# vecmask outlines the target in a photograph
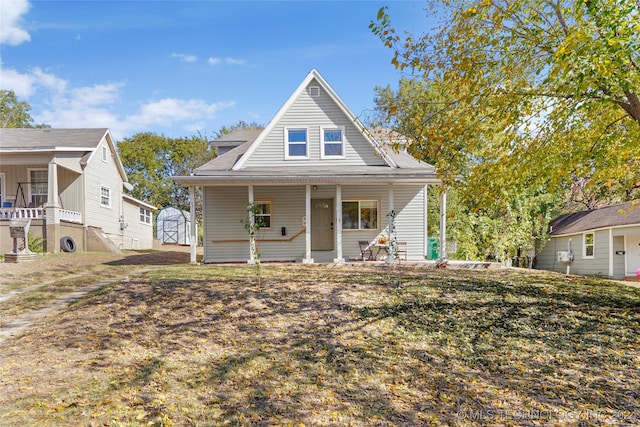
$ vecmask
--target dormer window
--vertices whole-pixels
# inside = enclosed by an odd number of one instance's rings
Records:
[[[285,159],[308,159],[308,132],[306,128],[285,128]]]
[[[321,158],[345,158],[344,147],[344,127],[323,127],[320,132],[322,140],[321,141]]]

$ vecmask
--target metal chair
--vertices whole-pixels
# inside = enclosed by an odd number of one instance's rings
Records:
[[[360,256],[363,261],[369,260],[373,260],[373,251],[370,242],[365,240],[361,240],[357,243],[359,243],[360,251],[361,251]]]

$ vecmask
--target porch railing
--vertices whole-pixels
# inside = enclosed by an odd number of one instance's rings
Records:
[[[12,220],[18,218],[41,219],[45,219],[46,217],[44,208],[0,208],[0,221]],[[61,209],[60,210],[60,220],[63,221],[77,223],[82,223],[82,214],[79,212]]]

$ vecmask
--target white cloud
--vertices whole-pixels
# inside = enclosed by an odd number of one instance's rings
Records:
[[[63,92],[67,84],[64,80],[59,78],[52,74],[46,72],[39,68],[35,68],[31,71],[26,73],[22,73],[14,69],[2,68],[2,63],[0,63],[0,75],[2,75],[0,82],[0,89],[14,91],[19,98],[28,98],[35,94],[39,87],[55,92]]]
[[[176,53],[171,53],[170,57],[179,59],[182,62],[189,62],[187,63],[195,62],[197,61],[197,57],[196,55],[192,55]]]
[[[245,60],[229,57],[222,58],[218,57],[210,57],[207,62],[212,65],[216,65],[224,62],[225,64],[230,65],[241,65],[245,64]]]
[[[30,36],[28,32],[21,27],[21,22],[22,16],[28,12],[30,5],[27,0],[3,0],[1,6],[2,10],[0,14],[0,44],[18,45],[24,42],[30,41]]]
[[[110,128],[115,138],[120,139],[141,131],[151,131],[156,132],[171,131],[175,133],[177,128],[188,136],[199,130],[206,130],[206,123],[210,123],[220,110],[233,106],[234,102],[225,102],[209,103],[200,99],[189,99],[167,98],[151,101],[143,104],[134,112],[123,111],[119,103],[125,83],[121,82],[74,87],[70,82],[37,68],[24,74],[14,69],[3,69],[0,62],[0,88],[14,91],[21,100],[26,100],[32,107],[31,115],[37,123],[46,123],[55,128],[86,128],[105,127]]]

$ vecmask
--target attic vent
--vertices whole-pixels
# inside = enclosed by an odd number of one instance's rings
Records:
[[[312,97],[316,97],[320,96],[320,88],[317,86],[311,86],[308,88],[309,94]]]

